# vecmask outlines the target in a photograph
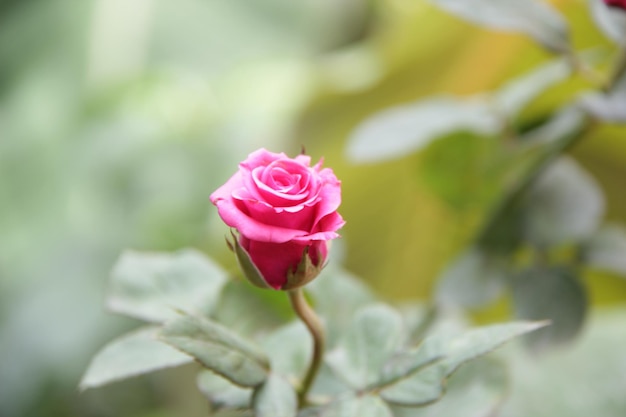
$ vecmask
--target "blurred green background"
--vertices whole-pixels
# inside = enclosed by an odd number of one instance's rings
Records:
[[[235,171],[237,163],[259,146],[296,155],[303,145],[316,161],[321,156],[343,182],[344,201],[341,212],[348,222],[342,233],[346,266],[389,299],[427,299],[442,268],[469,240],[494,198],[481,196],[484,185],[479,175],[473,175],[473,149],[450,142],[385,164],[352,166],[343,154],[347,138],[356,125],[377,110],[442,92],[465,95],[495,88],[509,77],[523,72],[550,57],[525,37],[480,30],[417,0],[132,0],[5,0],[0,3],[0,353],[0,416],[137,416],[201,415],[207,405],[194,388],[190,370],[167,371],[80,394],[75,387],[91,356],[104,342],[137,323],[107,314],[103,308],[108,271],[123,248],[166,251],[191,245],[231,266],[235,266],[222,241],[226,230],[208,200],[209,194]],[[626,130],[616,125],[594,130],[572,153],[597,180],[607,196],[607,220],[626,223]],[[553,1],[569,19],[577,48],[608,44],[593,26],[584,0]],[[612,275],[586,276],[594,305],[618,305],[626,300],[626,281]],[[564,92],[554,88],[533,105],[532,115],[557,104]],[[478,314],[487,322],[507,316],[505,303]],[[423,173],[433,165],[444,192]]]

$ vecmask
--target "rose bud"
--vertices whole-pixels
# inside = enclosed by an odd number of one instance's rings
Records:
[[[607,6],[612,7],[619,8],[625,10],[626,10],[626,0],[604,0],[604,2]]]
[[[331,169],[322,167],[322,161],[311,167],[309,156],[299,155],[294,158],[260,149],[249,155],[247,159],[239,164],[239,170],[223,185],[210,195],[210,201],[217,206],[219,215],[226,224],[237,231],[229,245],[236,254],[243,273],[249,281],[260,287],[287,290],[302,286],[317,276],[327,260],[329,241],[340,236],[335,232],[345,224],[337,210],[341,202],[341,185]]]

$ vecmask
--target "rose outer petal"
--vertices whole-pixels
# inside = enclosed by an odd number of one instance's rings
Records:
[[[270,152],[263,148],[260,149],[249,154],[248,158],[244,161],[239,164],[240,168],[243,168],[251,172],[255,167],[262,166],[266,166],[277,160],[284,159],[289,159],[286,154],[282,153],[276,153]]]
[[[319,173],[325,183],[317,196],[320,200],[317,206],[317,211],[314,223],[314,228],[325,217],[335,212],[341,204],[341,183],[330,169],[324,169]],[[329,229],[333,231],[338,229]]]
[[[239,209],[231,198],[217,200],[213,203],[217,206],[218,212],[223,221],[229,226],[237,229],[239,233],[250,239],[265,242],[282,243],[287,242],[296,238],[306,236],[310,233],[301,230],[289,229],[262,223],[250,217]]]
[[[210,195],[210,201],[217,206],[217,202],[219,201],[231,199],[233,194],[235,192],[243,187],[243,180],[240,172],[237,172],[227,180],[227,182],[221,186]]]

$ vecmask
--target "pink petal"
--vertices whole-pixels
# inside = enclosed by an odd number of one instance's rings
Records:
[[[229,199],[215,201],[220,216],[227,225],[236,229],[243,235],[250,239],[265,242],[283,243],[308,234],[308,233],[301,230],[289,229],[265,224],[252,218],[235,205],[234,200]]]

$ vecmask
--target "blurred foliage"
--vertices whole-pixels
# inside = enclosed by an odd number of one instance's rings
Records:
[[[385,162],[419,150],[454,135],[454,139],[445,144],[449,147],[458,147],[469,140],[463,134],[469,134],[489,143],[485,148],[492,151],[481,160],[470,154],[464,156],[479,165],[501,167],[500,172],[490,173],[477,171],[476,179],[487,178],[492,188],[485,187],[489,210],[469,247],[442,274],[437,291],[437,303],[456,304],[465,307],[483,307],[497,298],[506,286],[510,290],[515,316],[528,319],[550,318],[552,326],[528,336],[529,346],[538,351],[573,340],[583,326],[588,305],[586,287],[580,284],[580,270],[601,266],[587,252],[601,252],[612,258],[624,256],[619,243],[626,238],[618,229],[613,229],[612,243],[597,246],[586,241],[598,242],[599,227],[605,211],[605,197],[593,179],[572,160],[562,155],[587,136],[598,123],[626,123],[626,51],[618,34],[626,34],[626,17],[622,10],[613,10],[599,0],[591,0],[588,4],[595,23],[616,45],[607,49],[608,69],[598,67],[596,53],[583,53],[570,43],[570,29],[561,15],[547,4],[533,0],[523,4],[513,1],[468,0],[464,3],[436,0],[436,4],[460,17],[484,26],[528,35],[559,58],[510,81],[493,91],[465,98],[440,95],[380,111],[360,124],[351,135],[346,151],[348,158],[357,163]],[[569,80],[583,82],[582,89],[573,87],[562,93],[563,100],[529,125],[523,118],[526,108],[552,87]],[[435,192],[450,202],[455,194],[431,179],[428,183]],[[469,190],[455,189],[458,195],[467,195]],[[466,176],[458,171],[452,181]],[[442,159],[438,163],[458,166]]]
[[[429,298],[438,275],[472,238],[500,191],[496,180],[510,161],[479,137],[448,137],[427,147],[423,152],[379,165],[355,166],[343,157],[347,138],[358,124],[377,111],[441,93],[467,96],[496,89],[548,59],[549,55],[523,36],[480,29],[421,1],[309,0],[200,1],[124,0],[6,0],[0,3],[0,250],[0,356],[6,359],[0,370],[0,415],[5,416],[140,416],[199,415],[206,409],[205,400],[194,390],[193,370],[181,368],[79,395],[75,386],[92,353],[112,336],[138,323],[104,314],[102,305],[106,276],[122,248],[169,250],[192,246],[215,255],[229,268],[235,266],[223,243],[224,230],[207,198],[246,154],[259,147],[297,152],[303,144],[311,155],[323,156],[343,181],[344,201],[341,212],[349,222],[343,230],[347,267],[370,282],[375,289],[390,298]],[[606,221],[626,224],[626,196],[622,191],[626,170],[625,127],[607,124],[588,132],[570,153],[592,176],[606,195]],[[602,350],[616,343],[592,344],[596,334],[614,334],[623,314],[618,313],[605,320],[601,314],[587,325],[589,334],[562,364],[556,362],[554,376],[568,374],[574,362],[590,380],[606,367],[607,389],[591,393],[576,385],[568,386],[570,399],[588,392],[585,405],[600,407],[602,395],[623,384],[622,354]],[[626,282],[614,273],[620,262],[592,252],[583,255],[606,268],[581,270],[593,306],[625,302]],[[575,48],[610,47],[609,41],[593,24],[585,0],[556,0],[551,2],[566,16]],[[525,129],[538,125],[576,90],[586,86],[586,80],[574,80],[552,88],[525,108],[516,124]],[[520,383],[537,395],[552,382],[534,385],[542,369],[527,372],[522,361]],[[505,301],[478,314],[486,322],[509,313]],[[285,318],[278,295],[264,294],[277,308],[268,320]],[[488,376],[476,388],[490,396]],[[618,413],[624,408],[617,397],[609,403]],[[511,408],[529,406],[529,402],[512,400]],[[597,247],[604,237],[594,236],[588,245]],[[572,379],[551,385],[565,387]],[[604,359],[590,362],[591,354]],[[505,415],[526,415],[524,410]]]

